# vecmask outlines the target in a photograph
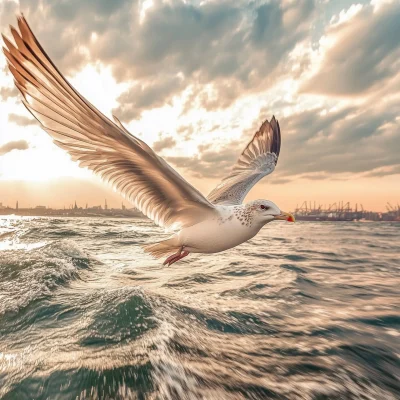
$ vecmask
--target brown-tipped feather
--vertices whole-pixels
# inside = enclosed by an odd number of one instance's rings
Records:
[[[222,180],[216,188],[211,191],[207,198],[211,202],[215,204],[241,204],[249,191],[260,179],[273,172],[278,159],[281,143],[281,138],[279,124],[274,115],[271,121],[266,120],[247,145],[240,156],[229,175]]]

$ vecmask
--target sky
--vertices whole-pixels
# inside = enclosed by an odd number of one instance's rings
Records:
[[[275,172],[256,185],[246,199],[264,198],[274,201],[282,210],[292,210],[306,200],[324,204],[340,201],[362,204],[366,210],[384,210],[386,202],[400,203],[400,40],[400,1],[377,0],[356,2],[345,0],[252,1],[116,0],[0,0],[0,31],[10,37],[8,24],[16,25],[16,14],[23,12],[33,31],[50,57],[78,91],[109,117],[116,115],[131,133],[145,141],[204,194],[208,194],[229,171],[241,152],[263,121],[275,115],[280,124],[282,137],[281,153]],[[20,207],[33,207],[38,204],[53,207],[68,206],[76,201],[81,205],[103,205],[106,198],[111,207],[121,206],[122,198],[88,171],[77,166],[65,152],[56,146],[25,109],[1,53],[0,58],[0,203],[13,206],[18,199]]]

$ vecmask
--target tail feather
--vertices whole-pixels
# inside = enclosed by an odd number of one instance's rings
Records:
[[[145,252],[146,252],[152,255],[153,257],[158,258],[169,255],[178,251],[180,247],[176,242],[175,238],[171,238],[161,242],[145,245],[142,246]]]

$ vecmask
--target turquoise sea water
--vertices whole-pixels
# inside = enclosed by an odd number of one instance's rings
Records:
[[[0,217],[0,399],[339,399],[400,399],[400,224],[358,223],[274,223],[267,225],[255,239],[234,249],[215,255],[191,255],[168,269],[142,252],[140,244],[159,240],[164,234],[146,219],[40,218]]]

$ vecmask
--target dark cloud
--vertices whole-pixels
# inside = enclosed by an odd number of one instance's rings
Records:
[[[36,125],[36,121],[32,116],[31,118],[19,115],[14,113],[10,113],[8,116],[8,121],[16,124],[22,126]]]
[[[210,150],[204,151],[201,155],[201,160],[207,163],[211,163],[223,169],[225,166],[231,167],[237,159],[239,157],[240,153],[243,149],[240,148],[240,144],[237,142],[233,142],[216,151]]]
[[[302,91],[332,95],[358,95],[374,87],[379,87],[384,79],[397,74],[399,70],[400,48],[400,5],[397,1],[390,4],[382,5],[375,13],[372,6],[366,6],[355,16],[346,22],[327,31],[328,35],[333,35],[337,37],[337,41],[332,48],[327,51],[320,69],[312,79],[303,86]]]
[[[0,156],[2,156],[14,150],[26,150],[29,148],[29,144],[24,140],[20,140],[16,141],[12,141],[0,146]]]
[[[208,111],[212,111],[218,109],[223,109],[229,107],[239,96],[245,92],[245,88],[241,82],[229,79],[219,80],[217,85],[213,85],[213,92],[210,94],[209,90],[203,90],[200,84],[192,90],[191,95],[184,106],[184,110],[188,111],[195,105]]]
[[[395,175],[400,174],[400,164],[392,166],[389,168],[385,168],[370,172],[365,175],[367,177],[382,177],[390,175]]]
[[[171,98],[182,86],[182,80],[178,77],[170,77],[172,78],[157,80],[132,86],[129,90],[123,93],[118,99],[118,101],[121,105],[113,111],[122,121],[128,121],[140,117],[141,112],[147,109],[158,107],[165,105]]]
[[[161,138],[153,144],[152,148],[153,148],[155,152],[161,152],[162,150],[174,147],[176,145],[176,141],[171,136],[168,136]]]
[[[223,43],[228,44],[233,39],[231,30],[238,27],[243,18],[243,12],[240,6],[234,6],[223,1],[219,2],[211,2],[198,6],[188,3],[177,1],[169,3],[158,3],[147,11],[145,22],[140,26],[138,34],[140,38],[137,42],[141,64],[137,73],[152,74],[159,71],[160,67],[164,70],[178,72],[182,72],[186,77],[203,70],[207,73],[210,67],[220,63],[221,53],[214,50],[220,50]],[[227,74],[222,65],[214,74]],[[231,54],[229,62],[221,63],[227,67],[236,58]]]
[[[319,173],[315,174],[307,174],[301,175],[301,179],[312,180],[322,180],[327,179],[328,175],[326,174],[322,174]]]
[[[342,110],[330,112],[324,115],[320,108],[295,114],[279,120],[282,132],[282,145],[280,159],[275,173],[279,176],[286,177],[294,175],[305,174],[305,179],[324,179],[338,173],[366,173],[375,169],[398,164],[400,149],[400,122],[397,117],[399,109],[397,103],[377,104],[373,98],[369,104],[364,105],[363,108],[351,106]]]
[[[286,184],[292,182],[292,179],[284,178],[274,178],[273,174],[271,177],[268,177],[268,184],[277,184],[275,185],[282,184]]]
[[[220,166],[211,163],[205,162],[198,157],[174,156],[176,157],[166,157],[166,160],[174,166],[182,170],[192,176],[199,178],[216,178],[221,177],[222,173],[226,170],[226,166],[221,170]]]
[[[222,178],[229,173],[240,154],[243,149],[243,147],[236,141],[224,145],[224,147],[220,149],[210,150],[212,146],[199,146],[199,154],[193,157],[187,157],[183,156],[175,157],[166,157],[166,160],[177,167],[184,170],[194,177],[203,178]]]
[[[350,175],[357,173],[366,176],[384,176],[398,173],[398,168],[400,149],[400,122],[398,118],[400,108],[395,100],[380,104],[373,98],[361,107],[351,106],[327,113],[322,107],[290,115],[279,119],[282,135],[282,147],[277,167],[272,176],[268,178],[268,182],[274,184],[287,183],[294,179],[316,180],[334,179],[342,174]],[[212,144],[206,143],[198,147],[198,154],[194,157],[171,157],[167,159],[179,168],[183,168],[190,174],[197,177],[214,178],[222,178],[228,173],[243,149],[259,126],[258,120],[243,133],[241,140],[229,143],[223,149],[214,149]],[[262,121],[268,113],[263,110],[260,115]]]
[[[305,0],[294,2],[249,2],[245,0],[234,2],[223,1],[198,3],[175,0],[170,2],[154,1],[152,6],[147,9],[145,20],[140,20],[140,2],[129,0],[80,0],[64,1],[42,0],[20,0],[20,6],[8,0],[0,3],[1,27],[10,23],[15,24],[15,14],[19,11],[24,12],[31,26],[46,50],[63,72],[68,75],[79,69],[88,61],[99,61],[112,66],[114,75],[118,81],[131,80],[134,84],[120,99],[121,107],[115,111],[124,121],[138,117],[144,109],[160,106],[171,100],[174,95],[182,92],[185,88],[192,87],[195,101],[191,106],[212,109],[227,107],[236,99],[249,91],[264,90],[274,79],[274,72],[298,42],[308,35],[315,1]],[[213,96],[208,96],[206,87],[213,87]],[[95,33],[98,40],[92,40]]]
[[[19,5],[12,0],[0,1],[0,27],[6,27],[10,24],[16,26],[16,16],[22,12],[36,35],[46,51],[64,74],[69,75],[80,69],[89,61],[102,61],[102,57],[95,56],[97,43],[92,40],[92,34],[96,33],[100,37],[107,36],[109,52],[112,52],[118,44],[113,42],[113,32],[119,31],[122,39],[134,24],[137,19],[138,2],[134,0],[73,0],[69,1],[59,0],[20,0]],[[133,49],[130,43],[131,38],[125,42],[127,52]],[[126,64],[123,68],[130,68]]]

